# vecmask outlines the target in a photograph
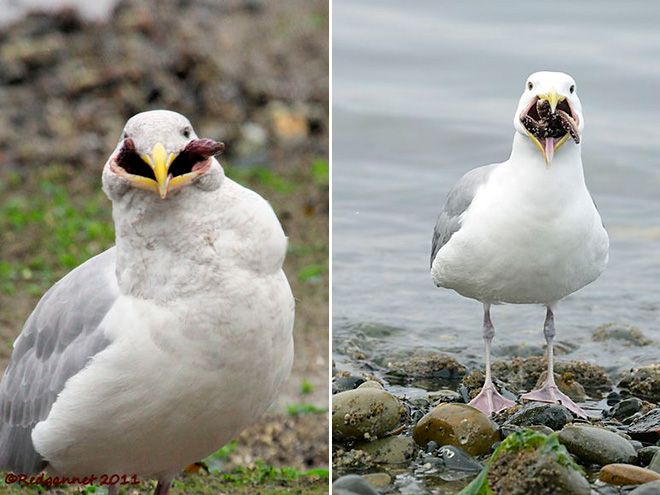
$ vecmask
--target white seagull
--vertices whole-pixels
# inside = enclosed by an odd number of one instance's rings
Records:
[[[40,301],[16,341],[10,363],[0,384],[0,469],[31,474],[45,469],[56,476],[79,477],[123,474],[157,478],[156,494],[167,495],[174,475],[184,467],[214,452],[262,414],[272,403],[289,372],[293,356],[294,301],[282,267],[288,242],[272,209],[262,197],[228,178],[215,157],[225,146],[212,140],[197,138],[188,119],[175,112],[160,110],[138,114],[127,121],[121,140],[103,169],[103,188],[112,203],[117,245],[78,267],[51,288]]]
[[[581,105],[573,78],[561,72],[536,72],[528,78],[514,118],[515,133],[510,158],[505,162],[476,168],[464,175],[450,192],[436,224],[432,239],[431,274],[436,285],[454,290],[462,295],[482,302],[484,310],[483,324],[486,376],[481,393],[469,403],[488,414],[513,406],[514,402],[502,397],[494,387],[491,376],[490,352],[494,329],[490,316],[491,304],[543,304],[546,308],[544,331],[547,346],[548,372],[542,388],[522,395],[522,399],[561,403],[579,416],[586,416],[583,410],[557,388],[553,371],[554,307],[558,301],[595,280],[603,272],[608,260],[609,239],[596,207],[585,184],[580,145],[584,123]]]

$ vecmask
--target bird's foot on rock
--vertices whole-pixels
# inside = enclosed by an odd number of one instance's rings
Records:
[[[556,385],[545,383],[541,389],[531,391],[522,395],[521,398],[526,400],[553,403],[558,403],[564,406],[579,417],[587,418],[586,413],[566,395],[560,391]]]
[[[497,391],[494,385],[491,383],[489,384],[485,384],[477,396],[468,403],[470,405],[478,409],[488,416],[489,416],[502,410],[512,407],[516,404],[515,402],[505,398]]]

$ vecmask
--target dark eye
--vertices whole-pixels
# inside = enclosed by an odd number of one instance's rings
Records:
[[[575,92],[575,85],[571,85],[569,89],[569,91],[571,94]]]
[[[187,138],[189,138],[191,133],[191,129],[188,127],[184,127],[182,131],[182,135]]]
[[[122,140],[128,138],[128,135],[126,131],[125,130],[122,134],[121,138]]]
[[[533,89],[534,85],[531,81],[527,83],[527,89],[531,91]]]

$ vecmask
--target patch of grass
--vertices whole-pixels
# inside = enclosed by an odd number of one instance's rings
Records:
[[[1,251],[0,272],[0,291],[9,296],[24,291],[34,296],[40,295],[57,279],[92,256],[109,247],[114,241],[114,229],[111,219],[110,203],[96,184],[93,194],[76,194],[76,188],[90,189],[87,184],[80,184],[81,179],[73,169],[52,164],[22,178],[14,173],[2,179],[3,194],[0,198],[0,229],[5,237]]]
[[[278,174],[269,168],[263,166],[243,167],[235,166],[228,164],[223,164],[226,175],[232,179],[247,187],[258,185],[265,187],[265,189],[284,194],[289,194],[296,190],[297,184]]]
[[[301,395],[307,395],[311,394],[314,390],[313,384],[306,379],[303,379],[300,390]]]
[[[319,283],[322,279],[323,275],[326,270],[326,266],[319,264],[311,264],[301,268],[298,274],[299,280],[306,283]]]
[[[323,159],[316,159],[312,164],[312,176],[314,180],[317,185],[327,186],[329,183],[329,164],[327,160]]]
[[[326,408],[321,408],[316,406],[312,404],[300,403],[292,404],[287,406],[287,414],[292,416],[296,416],[302,414],[322,414],[327,412],[329,410]]]

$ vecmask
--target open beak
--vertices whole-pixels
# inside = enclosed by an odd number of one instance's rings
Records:
[[[134,187],[155,192],[163,199],[171,192],[190,184],[198,177],[208,172],[212,165],[212,157],[221,153],[224,149],[224,144],[210,139],[192,139],[181,151],[168,153],[163,144],[157,143],[152,149],[150,153],[137,153],[135,144],[131,138],[126,138],[117,154],[112,159],[110,166],[113,172],[131,182]]]
[[[547,167],[551,165],[555,153],[571,136],[578,144],[580,140],[578,125],[578,118],[573,112],[566,96],[558,94],[553,86],[548,93],[538,94],[521,116],[521,120],[529,138],[541,152]]]
[[[164,146],[160,143],[157,143],[153,148],[151,154],[140,154],[140,156],[153,170],[156,181],[157,190],[162,200],[166,197],[172,176],[168,172],[170,166],[176,157],[177,153],[167,153]]]
[[[565,100],[565,97],[558,94],[553,86],[548,93],[538,95],[539,100],[544,100],[549,102],[551,111],[553,114],[556,113],[557,106],[559,102]]]

